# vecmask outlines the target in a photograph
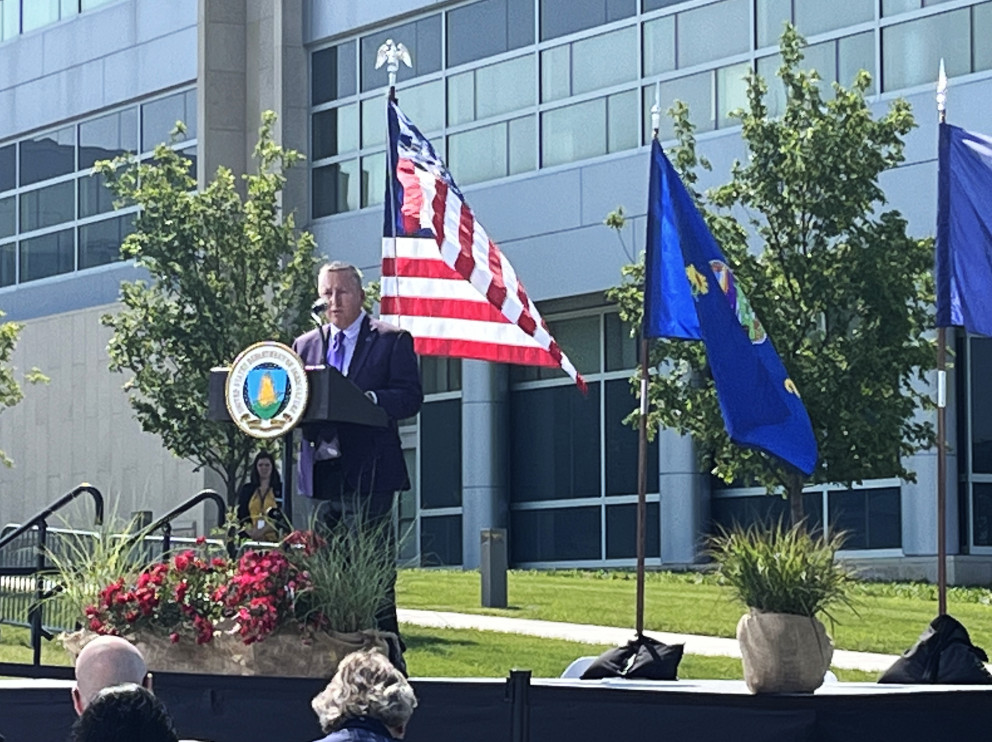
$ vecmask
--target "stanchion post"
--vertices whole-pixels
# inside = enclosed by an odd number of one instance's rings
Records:
[[[511,707],[511,742],[529,742],[529,688],[531,676],[531,670],[517,669],[511,669],[507,682],[506,697]]]

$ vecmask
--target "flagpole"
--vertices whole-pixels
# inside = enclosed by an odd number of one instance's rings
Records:
[[[945,615],[947,611],[946,538],[946,477],[947,473],[946,454],[946,328],[940,325],[937,329],[937,499],[937,557],[938,609],[939,615]],[[939,70],[936,96],[939,124],[946,123],[946,107],[947,81],[943,58],[941,58]]]
[[[645,578],[646,506],[647,472],[647,441],[649,362],[649,345],[647,336],[642,326],[640,350],[641,363],[639,422],[637,518],[636,533],[636,555],[637,559],[636,580],[636,633],[638,638],[643,637]],[[656,83],[655,102],[651,109],[653,138],[657,139],[660,126],[660,103],[659,96],[660,84]]]

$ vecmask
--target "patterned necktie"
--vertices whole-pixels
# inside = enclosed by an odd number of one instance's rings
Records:
[[[330,365],[343,373],[344,369],[345,348],[344,343],[344,331],[338,331],[333,338],[332,345],[329,352],[329,356],[328,360]]]

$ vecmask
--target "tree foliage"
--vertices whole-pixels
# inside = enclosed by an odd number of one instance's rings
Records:
[[[748,78],[748,108],[735,114],[741,122],[747,160],[733,164],[730,183],[695,196],[711,229],[803,397],[818,442],[820,459],[811,481],[849,484],[874,477],[914,478],[903,458],[934,443],[933,425],[919,418],[918,411],[933,406],[926,392],[925,375],[934,366],[934,348],[924,333],[933,326],[932,240],[908,237],[905,219],[896,211],[887,209],[878,176],[903,161],[903,137],[916,125],[907,102],[894,100],[885,114],[875,119],[864,97],[871,77],[862,70],[849,89],[834,83],[832,96],[825,96],[817,72],[801,69],[803,38],[790,26],[781,38],[782,65],[778,73],[788,95],[782,116],[769,116],[767,82],[753,73]],[[797,495],[804,484],[800,473],[764,453],[735,446],[726,435],[702,344],[662,340],[654,343],[650,362],[659,372],[651,377],[649,430],[662,425],[692,436],[708,468],[725,482],[758,483],[771,490]],[[669,156],[691,190],[699,167],[710,165],[697,155],[687,108],[679,102],[671,111],[679,142]],[[643,260],[624,268],[624,282],[611,291],[624,319],[639,328],[643,310]],[[792,497],[794,517],[801,498]]]
[[[198,191],[187,160],[166,145],[156,147],[154,161],[138,164],[125,158],[96,164],[122,205],[138,204],[134,230],[122,244],[122,255],[146,270],[149,278],[121,284],[121,311],[101,318],[114,332],[108,348],[111,370],[130,374],[124,387],[143,430],[159,435],[170,452],[217,472],[225,482],[230,501],[259,442],[244,435],[234,425],[206,420],[210,368],[231,363],[238,353],[252,343],[268,340],[289,342],[307,326],[314,292],[315,246],[312,235],[296,231],[292,214],[282,214],[281,199],[286,169],[303,158],[298,152],[281,148],[271,137],[275,114],[264,113],[255,156],[258,171],[244,176],[246,197],[239,195],[233,173],[222,166],[207,187]]]
[[[0,322],[0,411],[15,406],[23,399],[23,392],[15,374],[15,370],[9,363],[23,326],[17,322]],[[30,383],[46,382],[47,378],[36,368],[33,368],[24,375],[24,380]],[[13,465],[12,461],[2,449],[0,449],[0,464],[9,467]],[[6,316],[4,312],[0,311],[0,321]]]

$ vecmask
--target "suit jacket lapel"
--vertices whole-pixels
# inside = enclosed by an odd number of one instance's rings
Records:
[[[355,349],[348,370],[348,377],[354,381],[357,376],[360,372],[369,354],[369,351],[376,338],[377,334],[372,330],[370,317],[366,315],[362,323],[356,343]]]

